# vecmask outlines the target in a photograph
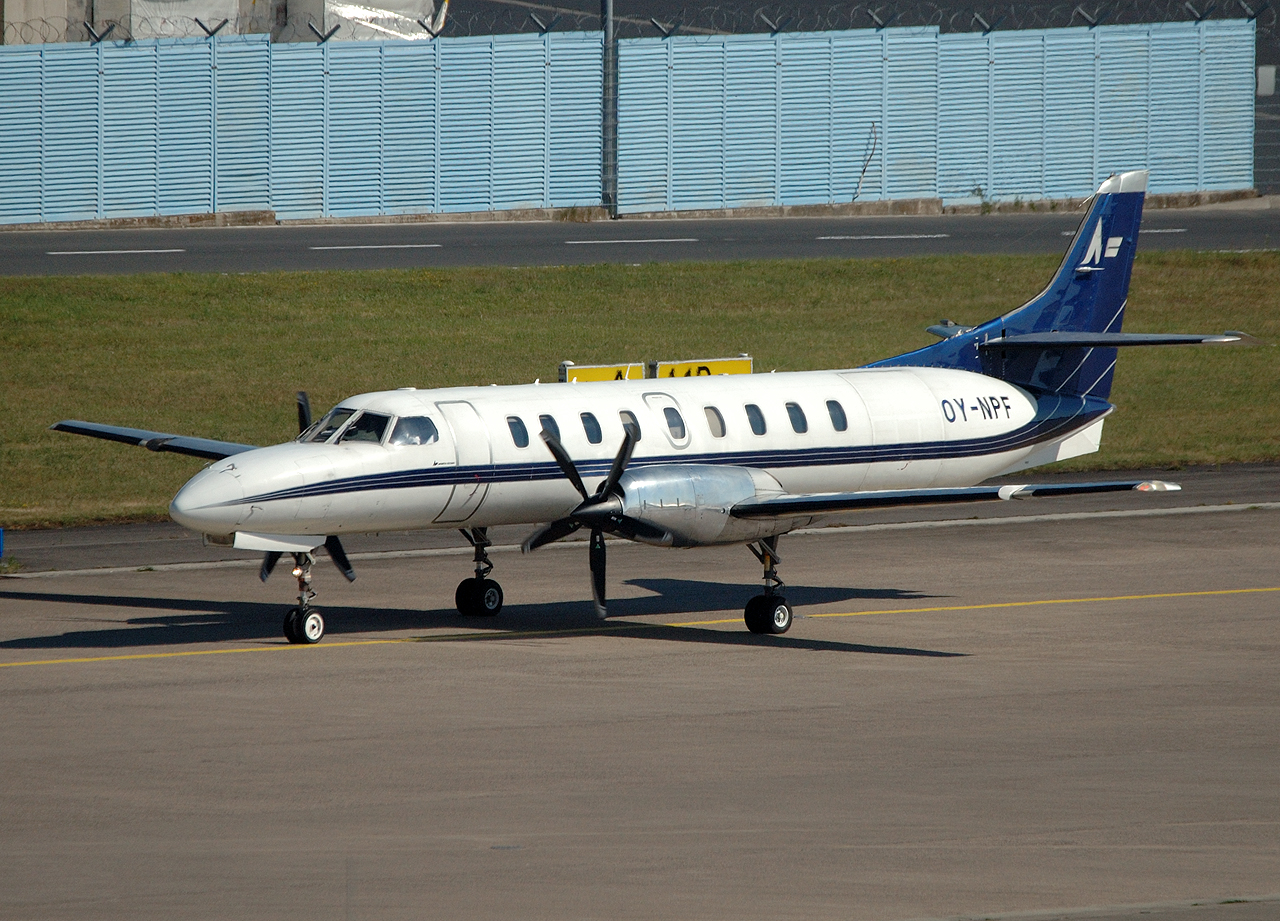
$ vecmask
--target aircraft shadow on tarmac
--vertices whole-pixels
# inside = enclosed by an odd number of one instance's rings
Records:
[[[949,658],[963,653],[806,639],[795,636],[759,636],[743,631],[626,622],[627,617],[680,614],[713,614],[742,607],[749,589],[737,584],[661,579],[638,579],[627,582],[656,594],[610,601],[610,619],[601,624],[586,601],[507,605],[497,618],[462,617],[454,610],[419,610],[323,605],[328,636],[462,627],[477,632],[443,637],[424,636],[422,640],[479,640],[532,632],[588,634],[595,632],[675,641],[738,645],[770,645],[799,649]],[[138,648],[224,642],[283,640],[280,623],[288,604],[8,591],[0,591],[0,599],[165,611],[157,616],[128,618],[118,626],[73,631],[51,636],[19,638],[0,642],[0,649],[79,649]],[[788,601],[799,607],[863,599],[909,600],[934,597],[897,589],[787,586]]]

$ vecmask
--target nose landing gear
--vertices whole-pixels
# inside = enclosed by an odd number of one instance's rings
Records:
[[[793,614],[785,598],[776,591],[784,586],[776,571],[776,564],[781,561],[777,551],[777,535],[763,539],[747,546],[764,567],[763,579],[765,583],[764,593],[754,597],[746,605],[744,616],[745,624],[751,632],[761,634],[782,634],[791,628]]]
[[[455,593],[455,602],[458,612],[465,616],[496,616],[501,610],[503,602],[502,588],[496,581],[486,578],[493,568],[486,549],[493,544],[487,535],[487,528],[472,528],[459,530],[474,549],[475,576],[464,580],[458,586]]]
[[[312,553],[294,553],[295,567],[292,574],[297,578],[299,588],[298,605],[290,609],[285,616],[283,627],[284,635],[291,644],[314,644],[319,642],[324,635],[325,625],[323,619],[318,611],[310,607],[310,601],[315,597],[315,593],[311,588],[311,571],[314,560]]]

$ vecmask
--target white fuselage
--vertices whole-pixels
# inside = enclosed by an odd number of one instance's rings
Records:
[[[1085,415],[1050,428],[1037,422],[1038,403],[1031,394],[1001,380],[965,371],[928,368],[890,368],[730,376],[389,391],[352,396],[338,406],[391,418],[380,442],[344,441],[341,429],[326,443],[292,442],[237,454],[213,463],[184,486],[170,506],[175,521],[210,535],[321,535],[423,528],[469,528],[548,521],[564,515],[581,500],[538,435],[549,415],[590,492],[603,480],[624,436],[624,413],[633,416],[641,432],[628,471],[669,463],[747,468],[788,494],[969,486],[999,473],[1063,457],[1061,444],[1095,422]],[[430,419],[439,437],[425,444],[389,444],[392,426],[405,417]]]

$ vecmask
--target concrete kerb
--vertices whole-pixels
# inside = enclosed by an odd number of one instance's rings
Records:
[[[283,219],[270,210],[1,225],[0,232],[123,229],[170,229],[261,226],[344,225],[523,222],[587,223],[609,220],[606,208],[592,206],[588,207],[516,209],[496,211]],[[1080,209],[1086,198],[997,201],[947,206],[940,197],[826,204],[642,212],[620,215],[620,221],[892,216],[961,214],[1070,212]],[[1265,210],[1280,207],[1280,195],[1259,196],[1255,189],[1156,194],[1146,196],[1146,210],[1190,209],[1229,210]]]

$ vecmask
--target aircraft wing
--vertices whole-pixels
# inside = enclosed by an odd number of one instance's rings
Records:
[[[257,446],[122,427],[105,425],[77,420],[64,420],[50,426],[51,430],[60,431],[145,447],[152,451],[176,453],[215,460],[253,449]]]
[[[788,495],[752,498],[739,503],[730,510],[735,518],[753,519],[827,514],[865,509],[993,500],[1003,500],[1136,490],[1144,492],[1178,491],[1182,488],[1177,484],[1161,481],[1132,481],[984,486],[953,488],[894,490]]]

